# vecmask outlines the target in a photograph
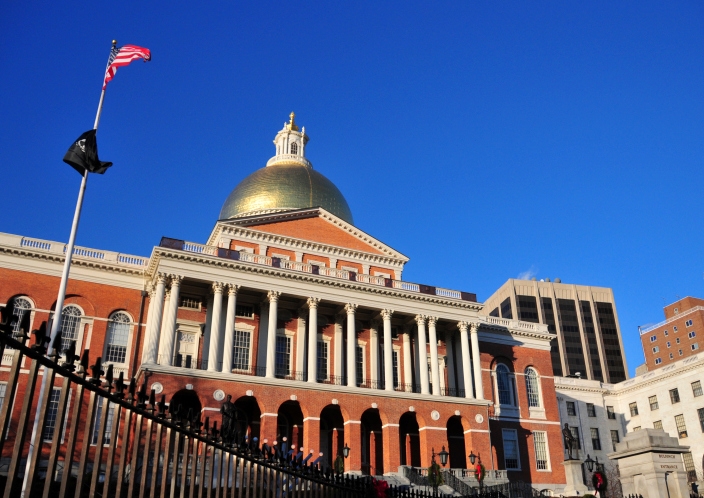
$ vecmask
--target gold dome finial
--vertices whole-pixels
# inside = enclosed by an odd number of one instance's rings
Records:
[[[295,118],[295,113],[291,112],[289,118],[290,116],[290,122],[286,125],[286,129],[294,131],[298,131],[299,129],[294,120]]]

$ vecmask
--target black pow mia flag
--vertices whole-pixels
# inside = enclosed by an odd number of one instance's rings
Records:
[[[114,163],[100,161],[98,157],[98,153],[96,135],[96,130],[92,129],[82,134],[70,147],[62,160],[71,166],[83,176],[85,170],[94,173],[102,174]]]

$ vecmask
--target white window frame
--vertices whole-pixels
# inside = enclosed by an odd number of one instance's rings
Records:
[[[365,341],[358,340],[356,347],[362,349],[362,379],[357,378],[356,380],[358,384],[366,382],[367,378],[366,379],[367,363],[367,342]],[[356,360],[356,350],[355,353],[355,372],[357,367]]]
[[[24,299],[30,304],[30,308],[26,308],[30,312],[29,321],[29,330],[25,332],[29,335],[33,328],[34,321],[36,310],[36,305],[34,301],[29,297],[25,295],[20,295],[15,297],[15,299]],[[5,365],[12,365],[13,350],[14,351],[11,347],[7,346],[6,347],[2,357],[0,364]],[[25,358],[23,357],[22,361],[22,365],[24,365]],[[8,303],[4,304],[7,305]]]
[[[274,253],[272,252],[271,256],[283,260],[290,261],[290,256],[288,255],[283,254],[279,253]]]
[[[110,314],[110,316],[107,321],[105,339],[103,347],[103,358],[106,359],[104,363],[106,366],[112,364],[116,366],[124,366],[128,364],[128,361],[131,357],[131,350],[132,340],[135,323],[131,314],[123,310],[117,310]],[[114,322],[113,317],[119,314],[124,314],[129,320],[128,324],[127,341],[125,348],[125,360],[122,362],[115,362],[107,360],[109,344],[109,330],[111,323],[126,323],[124,322]]]
[[[651,343],[656,341],[657,340],[657,336],[656,335],[652,335],[650,338],[650,341]]]
[[[502,443],[504,447],[504,469],[508,471],[521,471],[521,464],[519,443],[517,431],[516,429],[502,429]],[[513,433],[513,441],[515,441],[516,447],[516,458],[517,466],[509,468],[507,464],[507,457],[505,449],[505,441],[507,440],[506,435],[508,433]]]
[[[249,254],[253,254],[255,253],[255,249],[253,248],[239,245],[235,245],[235,250],[240,252],[244,252]]]
[[[659,346],[656,346],[652,348],[652,351],[654,354],[659,353]]]
[[[255,327],[251,325],[236,322],[234,329],[236,331],[249,333],[248,358],[248,369],[241,369],[232,367],[231,370],[236,372],[251,371],[252,369],[252,359],[253,341],[254,331]],[[233,350],[233,363],[234,361],[234,348]]]
[[[691,350],[694,351],[699,349],[699,347],[698,343],[694,343],[692,344],[691,345]]]
[[[317,334],[316,349],[316,382],[328,382],[331,376],[330,363],[331,351],[331,346],[332,338],[321,333]],[[324,342],[327,346],[326,364],[327,377],[323,380],[319,379],[318,374],[319,373],[317,370],[318,366],[317,343],[319,342]]]
[[[294,343],[295,332],[290,331],[285,329],[278,329],[276,334],[276,338],[282,337],[288,338],[290,347],[289,358],[289,371],[284,374],[284,377],[289,377],[294,370],[295,366],[294,349],[293,351],[294,346],[293,341]],[[274,353],[276,356],[276,349],[274,349]],[[276,358],[275,360],[275,371],[276,369]],[[276,341],[273,347],[276,348]]]
[[[662,363],[662,359],[661,357],[657,357],[656,359],[655,357],[655,364],[658,365]]]
[[[694,331],[689,331],[688,334],[688,338],[691,339],[695,337],[696,337],[696,332]]]
[[[376,270],[373,272],[373,276],[386,278],[390,279],[392,278],[390,273],[388,273],[377,271]]]
[[[497,363],[492,372],[494,378],[495,400],[495,414],[498,416],[519,417],[519,410],[516,397],[516,386],[515,375],[508,366],[503,363]],[[498,380],[499,376],[498,372],[501,366],[506,369],[510,401],[507,403],[500,403],[499,384]]]
[[[685,324],[686,327],[691,327],[693,325],[693,321],[694,320],[690,319],[686,321]]]
[[[316,260],[308,260],[307,264],[322,267],[327,267],[328,265],[324,262]]]
[[[358,268],[350,266],[346,266],[344,265],[339,268],[339,269],[345,271],[356,273],[361,273]]]
[[[551,467],[550,454],[548,440],[547,431],[533,431],[534,447],[534,456],[536,463],[536,472],[551,472]],[[536,434],[542,434],[544,438],[544,449],[545,453],[546,469],[541,469],[537,468],[538,466],[537,449],[537,443]]]

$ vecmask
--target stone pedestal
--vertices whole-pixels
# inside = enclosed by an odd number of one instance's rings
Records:
[[[656,429],[644,429],[627,434],[621,442],[616,444],[616,451],[608,455],[610,459],[618,461],[621,483],[624,496],[632,494],[640,495],[644,498],[658,498],[662,497],[677,498],[685,498],[689,496],[687,485],[687,475],[683,462],[682,453],[688,452],[689,447],[680,445],[678,439],[670,436],[662,430]]]
[[[566,485],[561,494],[568,496],[573,496],[582,495],[588,492],[588,488],[583,484],[582,463],[580,460],[565,460],[563,463],[565,469]]]

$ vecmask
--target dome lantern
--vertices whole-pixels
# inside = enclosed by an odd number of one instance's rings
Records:
[[[300,164],[304,166],[312,168],[312,164],[305,157],[305,146],[309,139],[305,132],[305,126],[299,132],[299,128],[295,122],[295,113],[291,111],[289,123],[284,123],[283,129],[278,132],[274,140],[276,148],[276,155],[267,162],[267,166],[282,164]]]

